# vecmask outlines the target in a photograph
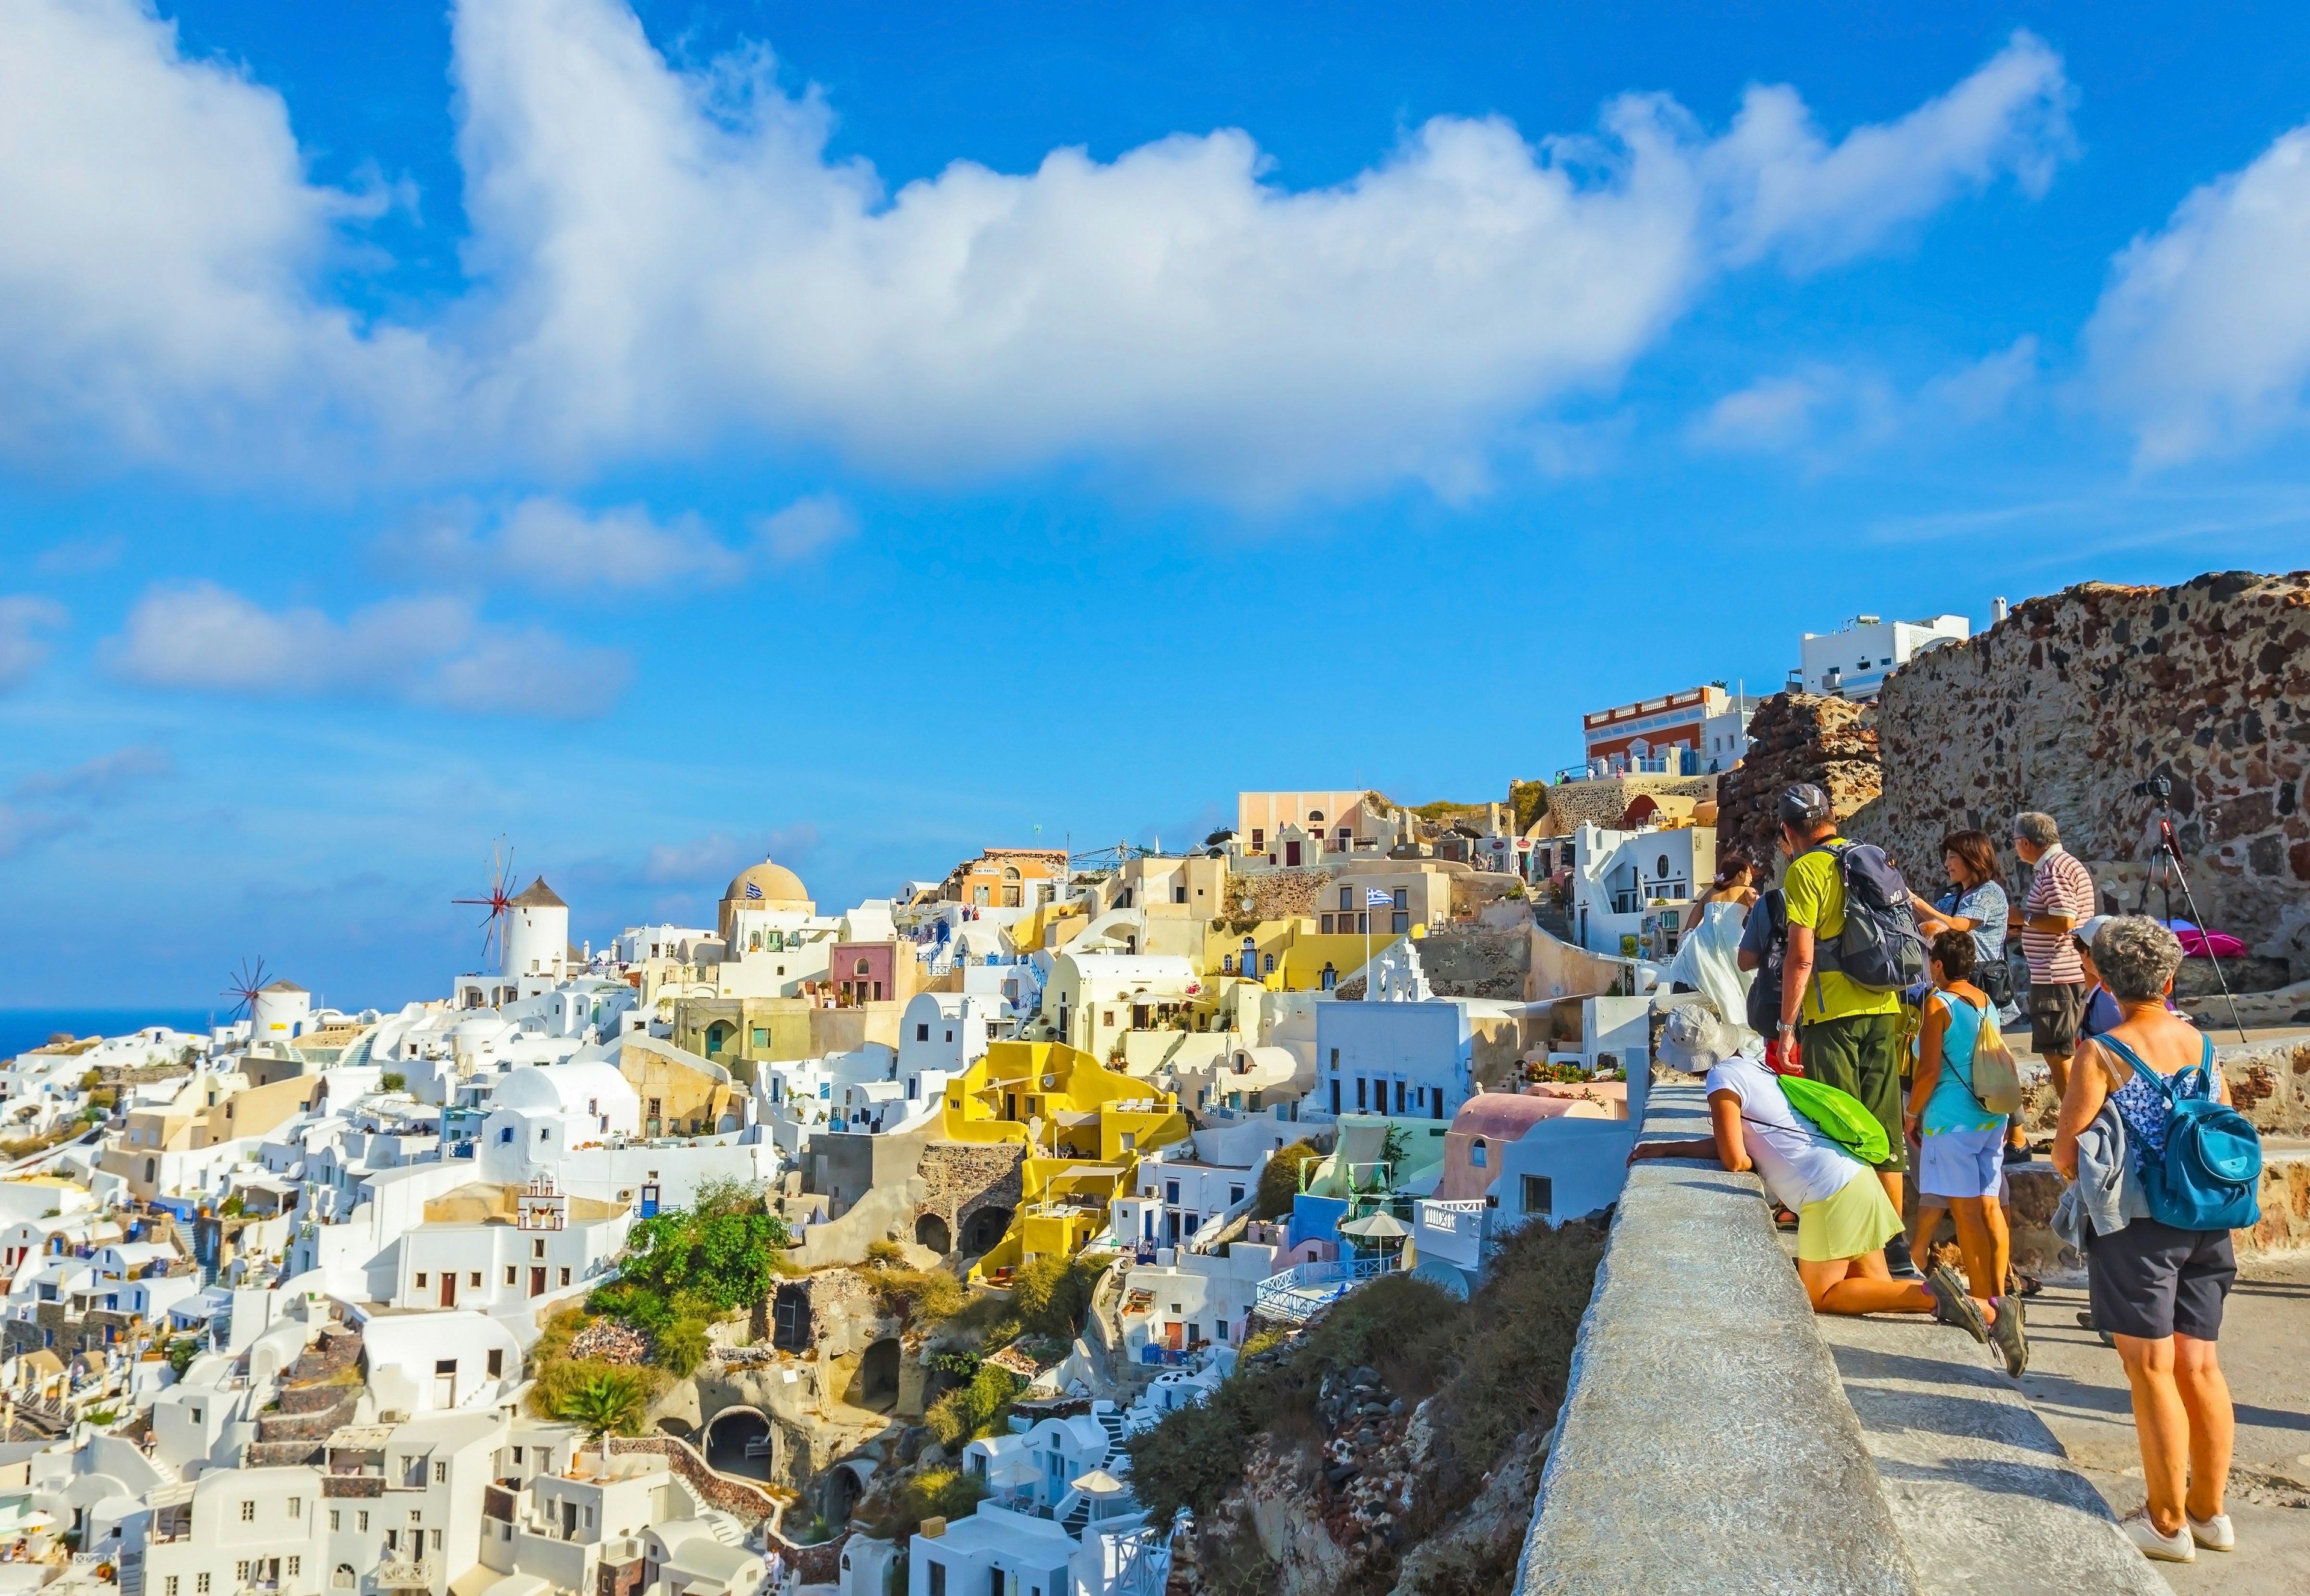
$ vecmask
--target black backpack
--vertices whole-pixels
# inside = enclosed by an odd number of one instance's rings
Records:
[[[1747,997],[1747,1021],[1750,1028],[1766,1037],[1774,1036],[1779,1024],[1784,987],[1782,974],[1787,948],[1787,929],[1785,901],[1780,889],[1771,889],[1761,894],[1750,911],[1751,916],[1765,915],[1765,948]]]
[[[1863,987],[1882,992],[1907,988],[1924,977],[1928,966],[1926,946],[1915,925],[1906,881],[1881,849],[1873,844],[1847,842],[1838,846],[1823,843],[1816,847],[1831,854],[1845,891],[1843,930],[1833,944],[1816,943],[1816,971],[1836,971]]]

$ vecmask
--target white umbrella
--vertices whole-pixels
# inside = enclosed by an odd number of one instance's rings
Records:
[[[1404,1238],[1411,1234],[1410,1230],[1390,1214],[1383,1210],[1376,1212],[1364,1219],[1342,1224],[1340,1227],[1342,1234],[1361,1240],[1376,1241]]]

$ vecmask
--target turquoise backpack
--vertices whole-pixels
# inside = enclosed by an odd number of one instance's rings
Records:
[[[2241,1113],[2214,1097],[2211,1037],[2203,1038],[2203,1056],[2194,1069],[2202,1078],[2203,1096],[2182,1097],[2178,1083],[2191,1072],[2183,1070],[2172,1080],[2149,1067],[2120,1040],[2105,1034],[2093,1039],[2115,1052],[2164,1096],[2168,1112],[2168,1128],[2163,1153],[2153,1153],[2144,1142],[2135,1144],[2136,1160],[2152,1219],[2176,1228],[2198,1231],[2245,1228],[2259,1223],[2258,1184],[2263,1161],[2257,1133]]]

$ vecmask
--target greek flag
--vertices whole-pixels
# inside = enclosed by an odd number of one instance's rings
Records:
[[[1366,896],[1367,907],[1392,907],[1394,903],[1393,896],[1387,891],[1376,889],[1368,889]]]
[[[750,880],[746,884],[745,898],[750,900],[761,900],[764,896],[760,884]]]

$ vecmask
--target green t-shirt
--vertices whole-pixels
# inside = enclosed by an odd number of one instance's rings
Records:
[[[1845,890],[1835,857],[1819,844],[1789,864],[1783,887],[1788,925],[1812,928],[1817,947],[1834,942],[1845,927]],[[1897,989],[1880,992],[1859,985],[1839,972],[1817,967],[1806,986],[1797,1019],[1800,1025],[1847,1017],[1900,1013],[1900,993]],[[1828,841],[1840,844],[1845,839],[1832,837]]]

